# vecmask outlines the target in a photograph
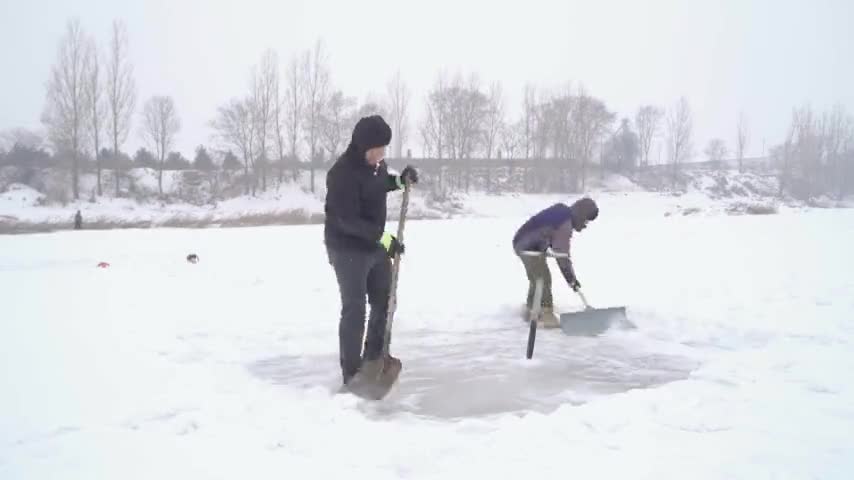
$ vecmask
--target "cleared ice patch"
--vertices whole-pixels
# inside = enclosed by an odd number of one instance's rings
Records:
[[[525,358],[527,327],[520,320],[518,328],[473,331],[466,334],[432,331],[421,331],[395,342],[392,351],[404,362],[404,370],[397,385],[382,403],[381,411],[389,414],[406,412],[421,416],[449,419],[469,418],[511,413],[520,414],[533,411],[544,414],[550,413],[567,404],[578,405],[602,396],[638,389],[651,388],[688,377],[700,362],[682,355],[649,351],[639,343],[632,345],[632,337],[583,339],[566,336],[556,329],[539,331],[535,356],[531,361]],[[300,389],[319,387],[334,392],[341,383],[337,355],[294,356],[284,355],[258,361],[248,366],[253,375],[279,385]]]

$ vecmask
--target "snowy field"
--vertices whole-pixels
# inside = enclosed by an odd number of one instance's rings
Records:
[[[334,393],[340,381],[337,354],[338,293],[325,255],[320,225],[231,229],[86,231],[0,237],[0,479],[465,478],[531,478],[854,479],[854,210],[785,211],[770,216],[663,216],[667,207],[647,197],[614,195],[603,199],[601,217],[572,242],[576,268],[588,299],[596,306],[626,305],[637,330],[615,330],[597,338],[569,337],[556,330],[540,330],[534,360],[525,360],[526,327],[518,315],[527,288],[524,273],[509,244],[522,216],[546,204],[522,201],[512,215],[409,222],[392,351],[405,362],[398,387],[381,403]],[[558,310],[577,310],[581,306],[552,265]],[[196,266],[183,260],[191,251],[201,258]]]

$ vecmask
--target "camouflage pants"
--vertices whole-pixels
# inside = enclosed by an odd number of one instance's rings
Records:
[[[547,258],[544,256],[529,256],[519,255],[524,266],[529,283],[527,298],[527,307],[531,309],[533,305],[536,282],[538,278],[543,278],[543,293],[541,305],[546,308],[551,308],[553,304],[550,272],[546,262]]]

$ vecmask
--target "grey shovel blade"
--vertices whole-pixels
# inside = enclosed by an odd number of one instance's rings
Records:
[[[595,336],[604,332],[613,326],[619,326],[623,328],[635,328],[635,326],[628,320],[625,307],[612,307],[608,308],[592,308],[576,312],[564,313],[560,315],[560,326],[564,333],[568,335],[579,336]]]

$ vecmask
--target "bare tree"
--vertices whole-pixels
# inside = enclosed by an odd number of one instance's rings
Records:
[[[616,115],[608,110],[603,101],[588,95],[583,87],[581,87],[576,100],[576,104],[572,111],[571,118],[573,137],[573,149],[581,164],[581,190],[586,189],[586,176],[587,166],[593,157],[594,150],[604,136],[609,132],[611,124],[614,122]]]
[[[119,163],[121,145],[125,142],[130,131],[131,122],[136,104],[136,88],[133,73],[133,68],[129,61],[128,39],[125,25],[118,21],[114,21],[112,30],[111,47],[107,69],[107,100],[109,111],[108,128],[113,144],[113,160],[115,183],[115,194],[118,198],[120,191],[120,173],[121,169]]]
[[[322,143],[329,154],[330,158],[333,158],[341,153],[346,144],[348,129],[353,123],[353,116],[352,109],[356,103],[356,99],[349,97],[345,97],[339,89],[333,93],[329,98],[322,115],[321,128]]]
[[[286,141],[286,129],[285,125],[286,115],[286,104],[287,100],[282,89],[280,76],[277,74],[275,80],[274,87],[274,100],[272,116],[273,124],[271,134],[277,155],[278,173],[277,189],[282,184],[284,176]]]
[[[493,151],[497,146],[499,139],[499,135],[504,126],[505,109],[503,91],[500,82],[493,82],[490,86],[488,96],[488,103],[485,118],[485,152],[487,158],[492,158]]]
[[[437,121],[437,116],[433,109],[430,101],[425,101],[426,106],[424,110],[424,117],[420,122],[418,128],[421,140],[423,150],[422,155],[427,158],[441,158],[441,151],[439,148],[440,138],[437,132],[438,128]]]
[[[449,83],[445,79],[445,74],[441,71],[434,86],[428,93],[426,100],[425,116],[420,128],[428,154],[435,154],[439,159],[444,157],[460,160],[467,160],[482,147],[485,136],[484,128],[488,102],[487,96],[480,90],[479,80],[475,74],[465,78],[459,73]],[[471,168],[458,171],[465,175],[466,189],[471,184]]]
[[[704,152],[710,162],[717,166],[721,165],[728,152],[725,142],[719,138],[715,138],[710,140]]]
[[[846,186],[846,179],[845,156],[849,143],[854,135],[854,121],[841,104],[836,104],[830,111],[823,114],[820,125],[825,153],[825,180],[829,188],[833,190],[837,198],[842,199]]]
[[[426,158],[433,158],[434,150],[434,139],[431,131],[432,129],[432,119],[429,112],[425,112],[425,117],[419,125],[418,132],[421,138],[422,150],[422,156]]]
[[[744,154],[747,148],[749,141],[749,133],[747,120],[743,112],[739,116],[737,127],[736,148],[736,154],[739,172],[743,172],[743,166]]]
[[[315,192],[315,173],[317,157],[321,137],[320,131],[322,112],[327,102],[330,76],[327,60],[322,41],[318,40],[308,62],[304,67],[304,104],[305,108],[304,115],[306,139],[309,147],[309,154],[311,193]]]
[[[687,99],[682,96],[668,116],[667,122],[668,134],[668,147],[670,158],[670,162],[673,167],[673,182],[676,182],[680,164],[689,159],[693,153],[693,127],[692,114]]]
[[[303,72],[308,69],[310,58],[308,51],[302,57],[294,56],[289,63],[286,75],[287,86],[282,100],[283,106],[282,112],[284,115],[283,122],[286,132],[290,152],[289,157],[295,163],[293,175],[294,182],[298,179],[299,175],[298,163],[300,135],[303,125],[305,78]]]
[[[481,90],[480,81],[476,74],[471,74],[465,85],[460,81],[459,85],[463,87],[456,90],[462,94],[462,102],[456,103],[460,108],[453,108],[452,125],[456,125],[458,145],[456,149],[459,158],[470,159],[480,148],[485,136],[485,129],[489,100],[486,94]]]
[[[435,81],[433,87],[428,94],[425,100],[424,118],[421,123],[420,130],[423,139],[423,143],[426,151],[425,155],[431,158],[434,154],[439,159],[443,158],[446,147],[444,143],[445,133],[447,126],[448,107],[445,101],[446,82],[444,73],[440,72]]]
[[[504,124],[501,129],[500,136],[500,145],[506,158],[511,159],[516,157],[521,140],[523,126],[521,122],[518,122],[513,124]]]
[[[262,184],[261,189],[265,192],[267,184],[267,166],[269,162],[268,147],[267,141],[270,137],[275,123],[274,116],[277,102],[276,93],[276,86],[278,82],[278,57],[275,51],[269,50],[264,53],[257,71],[253,72],[252,79],[252,94],[254,109],[254,117],[257,130],[256,134],[258,143],[256,166],[260,174]]]
[[[819,183],[821,164],[823,153],[823,137],[818,119],[811,106],[806,105],[793,111],[792,128],[794,132],[793,149],[793,159],[802,179],[805,180],[807,190],[798,193],[809,195],[815,194],[820,190]]]
[[[796,133],[796,126],[797,112],[793,109],[792,118],[792,122],[788,129],[784,142],[780,145],[772,148],[770,152],[772,159],[778,164],[779,172],[778,184],[779,186],[778,196],[782,198],[786,189],[791,187],[794,146],[794,140]]]
[[[100,69],[99,54],[96,44],[92,38],[88,49],[89,61],[88,59],[89,69],[85,87],[86,100],[89,111],[89,132],[91,137],[96,164],[97,180],[97,195],[102,196],[102,159],[100,154],[101,148],[101,141],[103,134],[103,123],[107,108],[104,95],[104,85],[101,80],[102,74]]]
[[[177,115],[174,100],[170,97],[156,96],[149,99],[144,106],[143,115],[142,136],[156,155],[158,160],[158,185],[159,195],[163,195],[162,181],[163,171],[166,156],[173,146],[175,138],[180,128],[180,121]]]
[[[488,98],[480,89],[479,81],[476,75],[472,75],[465,79],[459,74],[446,86],[440,82],[439,89],[432,91],[429,96],[435,116],[439,119],[441,142],[449,157],[455,159],[469,159],[480,146],[484,137],[484,124],[486,117]]]
[[[649,154],[651,146],[654,140],[658,135],[662,118],[665,116],[663,110],[652,105],[641,106],[635,116],[635,122],[638,133],[642,166],[649,166]]]
[[[552,123],[552,119],[554,112],[550,100],[553,95],[544,90],[540,90],[535,101],[530,120],[532,126],[530,142],[531,150],[531,156],[536,159],[548,158],[548,148],[551,140],[555,137],[554,132],[556,125]],[[577,104],[577,99],[572,100]]]
[[[522,148],[524,152],[524,159],[530,158],[532,149],[535,125],[536,95],[536,91],[534,85],[525,85],[523,103],[523,119],[522,123],[524,127],[522,131]]]
[[[251,99],[240,100],[232,99],[225,105],[218,108],[216,118],[209,124],[215,132],[215,136],[226,149],[232,147],[241,152],[243,158],[245,189],[246,194],[250,194],[249,173],[252,160],[255,141],[255,130],[252,112],[253,108]]]
[[[545,94],[535,108],[534,123],[535,152],[544,157],[549,157],[549,150],[553,159],[572,160],[571,146],[573,135],[573,110],[578,104],[578,98],[572,95],[570,86],[566,85],[565,90]]]
[[[387,91],[389,107],[389,120],[393,133],[393,148],[392,153],[395,158],[401,158],[403,155],[403,148],[408,136],[408,109],[410,97],[410,93],[407,86],[404,82],[398,70],[387,85]]]
[[[73,198],[79,200],[79,163],[84,147],[90,111],[86,102],[86,84],[89,74],[89,43],[79,21],[75,19],[68,22],[65,34],[60,42],[56,62],[52,68],[47,85],[46,105],[42,117],[42,122],[46,125],[51,142],[57,152],[69,152],[72,160],[72,174],[71,179]]]
[[[848,130],[843,142],[842,153],[839,159],[839,166],[840,170],[839,179],[839,187],[838,197],[839,199],[852,192],[852,186],[854,186],[854,119],[848,116]]]

